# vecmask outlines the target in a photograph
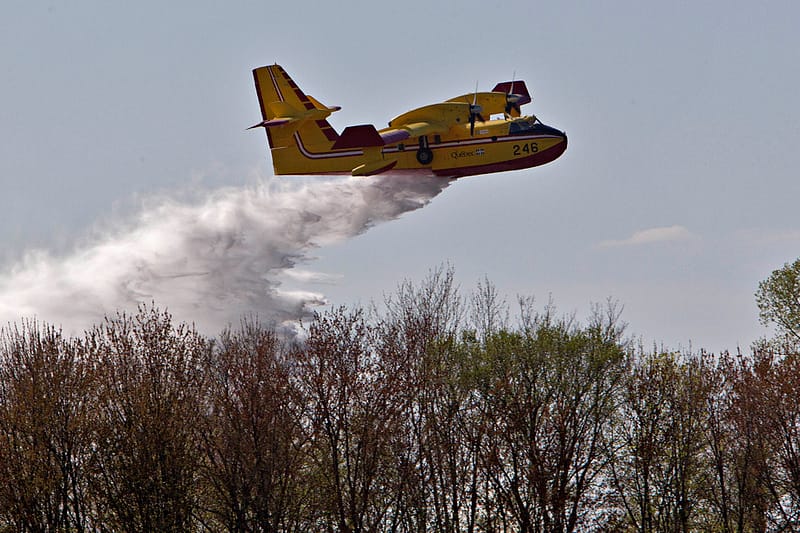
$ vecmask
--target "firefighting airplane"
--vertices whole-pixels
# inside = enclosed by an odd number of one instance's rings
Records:
[[[378,130],[372,125],[349,126],[339,135],[325,119],[341,107],[327,107],[301,90],[280,65],[256,68],[253,72],[263,120],[250,128],[265,127],[276,175],[293,174],[351,174],[355,176],[369,176],[386,172],[408,172],[452,178],[533,167],[553,161],[567,149],[567,137],[564,132],[543,124],[534,116],[521,116],[520,106],[532,101],[524,82],[520,80],[500,83],[490,92],[474,92],[404,113],[391,120],[388,128]]]

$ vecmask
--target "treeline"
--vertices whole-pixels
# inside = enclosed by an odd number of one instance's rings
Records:
[[[466,299],[454,285],[452,271],[439,268],[420,284],[403,283],[381,312],[340,308],[321,313],[300,338],[289,342],[252,320],[211,340],[152,306],[110,319],[78,338],[67,338],[53,327],[31,321],[4,329],[0,341],[0,531],[262,531],[423,532],[708,531],[788,531],[800,528],[800,360],[795,344],[762,343],[749,354],[683,354],[643,349],[626,341],[617,305],[597,306],[585,325],[521,298],[515,315],[487,281]]]

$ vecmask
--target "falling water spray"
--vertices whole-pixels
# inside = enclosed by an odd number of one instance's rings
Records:
[[[177,320],[194,322],[200,330],[210,334],[253,313],[265,322],[280,325],[310,316],[314,307],[325,303],[324,295],[313,292],[285,290],[280,281],[296,271],[296,265],[310,260],[309,251],[358,235],[373,226],[424,206],[447,186],[447,180],[391,175],[370,178],[343,178],[331,181],[302,182],[273,179],[246,188],[224,188],[209,192],[194,202],[181,202],[168,197],[151,200],[131,221],[62,256],[41,250],[32,251],[0,275],[0,325],[33,317],[63,327],[66,332],[78,333],[116,312],[130,310],[145,301],[167,308]]]

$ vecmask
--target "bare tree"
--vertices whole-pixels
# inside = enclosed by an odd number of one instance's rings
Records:
[[[22,327],[4,330],[0,342],[0,480],[0,519],[17,531],[85,531],[91,529],[90,481],[86,463],[90,445],[89,424],[93,390],[93,372],[82,356],[78,342],[63,338],[60,332],[51,326],[34,322],[23,322]]]
[[[307,444],[302,431],[304,403],[294,386],[293,365],[283,354],[280,342],[273,331],[266,330],[256,322],[244,322],[238,332],[225,331],[221,336],[207,370],[209,377],[209,409],[203,433],[203,445],[205,454],[204,479],[208,489],[205,495],[206,506],[226,529],[233,532],[285,532],[305,530],[304,516],[313,487],[304,462]]]
[[[734,355],[725,353],[718,357],[717,367],[710,375],[706,409],[705,433],[710,461],[708,474],[710,482],[708,497],[720,531],[740,533],[766,530],[772,501],[769,490],[772,457],[774,452],[773,438],[764,409],[766,378],[773,373],[773,361],[770,357]]]
[[[207,342],[193,330],[183,325],[174,327],[169,313],[142,306],[134,317],[121,315],[98,326],[87,335],[87,346],[94,357],[100,377],[96,416],[94,465],[100,477],[97,489],[103,529],[134,531],[186,531],[197,523],[197,505],[196,482],[200,455],[197,443],[198,422],[203,414],[205,389],[200,369],[207,354]]]
[[[271,330],[247,321],[212,342],[153,306],[105,321],[79,339],[67,339],[50,326],[29,322],[0,331],[0,531],[68,531],[441,532],[710,531],[733,533],[800,530],[800,356],[798,352],[795,265],[787,265],[759,287],[762,320],[778,323],[786,336],[756,344],[751,355],[680,354],[662,350],[634,353],[625,339],[619,304],[596,305],[586,326],[557,315],[551,301],[539,312],[530,298],[521,298],[519,324],[509,324],[508,306],[486,278],[468,300],[461,297],[451,267],[434,268],[422,283],[403,282],[387,300],[384,314],[340,308],[321,313],[293,345],[284,345]]]
[[[323,528],[356,533],[381,530],[391,506],[390,487],[392,465],[388,460],[394,435],[399,431],[402,406],[397,405],[398,381],[374,348],[374,329],[366,323],[360,310],[350,313],[341,308],[317,316],[316,322],[309,327],[307,340],[295,354],[298,365],[298,381],[309,408],[308,432],[311,445],[309,458],[317,474],[318,504],[321,515],[319,524],[312,524],[311,529]]]
[[[476,331],[484,338],[504,323],[505,306],[490,283],[480,284],[471,302],[470,318],[476,330],[461,330],[465,304],[454,282],[454,269],[441,267],[430,272],[427,278],[417,285],[407,281],[400,285],[396,293],[387,298],[387,315],[380,320],[382,341],[392,345],[392,353],[399,354],[398,374],[403,376],[403,428],[394,447],[401,479],[397,493],[400,522],[408,531],[473,531],[486,522],[481,515],[487,504],[485,486],[487,482],[480,462],[485,433],[483,399],[473,384],[474,357],[480,358],[482,347],[477,341]]]
[[[475,531],[481,504],[481,489],[486,477],[482,475],[481,458],[485,432],[483,400],[472,385],[469,373],[472,365],[470,347],[462,343],[443,343],[428,350],[418,368],[416,393],[412,403],[413,418],[408,421],[418,466],[420,489],[426,496],[426,506],[429,511],[429,527],[445,532]]]
[[[387,311],[384,321],[394,326],[398,343],[411,359],[421,360],[431,344],[456,338],[464,312],[464,304],[454,280],[454,268],[441,266],[429,272],[428,276],[419,285],[407,280],[401,283],[395,294],[387,297],[385,302]]]
[[[495,287],[487,277],[478,282],[477,286],[470,299],[470,309],[469,318],[479,340],[484,341],[490,336],[501,330],[507,329],[509,325],[509,314],[507,302],[499,295]]]
[[[501,332],[487,341],[486,358],[492,368],[485,376],[485,389],[491,409],[487,469],[492,481],[493,496],[502,502],[500,506],[512,521],[512,530],[524,532],[555,531],[575,531],[579,525],[585,525],[598,478],[604,467],[602,445],[615,405],[617,391],[625,368],[625,354],[617,339],[609,338],[604,332],[615,329],[592,326],[582,329],[567,319],[557,320],[548,309],[543,315],[526,315],[531,318],[522,332]]]
[[[776,358],[770,347],[756,351],[753,375],[755,383],[754,399],[757,403],[756,412],[762,431],[771,440],[772,448],[768,456],[771,466],[768,471],[769,475],[766,480],[774,511],[771,516],[773,524],[781,530],[800,530],[800,354],[794,349],[795,343],[790,347],[784,347],[784,357]]]
[[[611,483],[625,515],[624,522],[637,531],[645,532],[666,531],[695,531],[709,520],[704,505],[708,480],[705,447],[706,408],[709,391],[705,361],[702,357],[690,356],[685,358],[678,353],[639,354],[634,360],[624,386],[612,440],[613,446],[609,467]]]

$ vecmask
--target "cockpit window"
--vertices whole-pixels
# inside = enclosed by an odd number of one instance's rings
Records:
[[[509,127],[509,134],[518,134],[528,132],[534,129],[537,123],[536,117],[532,117],[528,119],[516,120],[511,123]]]

